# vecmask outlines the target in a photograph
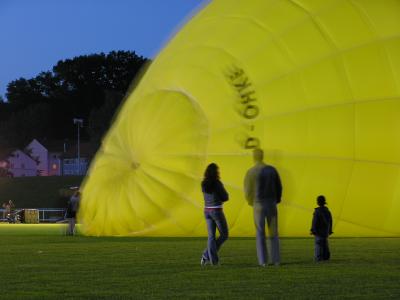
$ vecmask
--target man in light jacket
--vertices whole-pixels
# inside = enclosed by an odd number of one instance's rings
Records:
[[[253,157],[255,164],[246,174],[244,182],[244,189],[245,197],[249,205],[253,206],[255,227],[256,227],[256,244],[258,261],[260,266],[265,266],[267,262],[267,250],[265,230],[265,221],[267,221],[269,243],[268,252],[269,264],[280,265],[280,251],[278,231],[278,227],[277,204],[281,202],[282,190],[281,180],[277,171],[273,166],[264,163],[264,152],[260,149],[253,150]]]

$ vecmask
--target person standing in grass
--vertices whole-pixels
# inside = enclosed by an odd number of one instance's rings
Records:
[[[329,210],[326,206],[326,201],[325,196],[321,195],[317,197],[317,201],[318,207],[314,211],[312,222],[311,230],[311,234],[315,236],[315,258],[314,258],[316,262],[328,260],[330,259],[330,253],[328,241],[328,237],[332,234],[332,218],[331,214]]]
[[[67,235],[73,235],[75,234],[76,216],[79,208],[80,196],[80,191],[76,190],[68,202],[66,214],[66,218],[68,219],[68,224]]]
[[[3,219],[8,219],[6,220],[11,221],[12,216],[15,206],[12,200],[9,200],[3,204],[4,211],[3,212]]]
[[[264,163],[264,152],[260,149],[253,149],[253,158],[255,165],[247,171],[244,181],[244,189],[245,197],[249,205],[253,207],[254,217],[254,221],[256,229],[256,245],[258,261],[260,266],[265,267],[267,260],[267,250],[265,228],[265,221],[267,221],[269,245],[268,252],[268,256],[269,264],[277,266],[280,264],[280,249],[278,231],[278,225],[277,204],[280,203],[282,194],[282,184],[277,170],[272,166]]]
[[[204,210],[204,214],[207,225],[208,237],[207,247],[203,252],[201,259],[201,266],[210,263],[213,265],[217,265],[219,261],[218,251],[222,245],[228,238],[228,227],[223,210],[223,202],[226,202],[229,198],[228,194],[220,180],[219,169],[215,163],[212,163],[207,166],[201,186],[204,198],[204,202],[205,206]],[[216,240],[216,228],[218,228],[219,236]]]

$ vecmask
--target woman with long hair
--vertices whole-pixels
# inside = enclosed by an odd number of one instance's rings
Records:
[[[210,263],[213,265],[217,265],[219,260],[218,255],[218,251],[221,246],[228,238],[228,228],[225,216],[223,210],[223,203],[229,199],[229,196],[220,180],[218,166],[214,163],[210,163],[205,170],[204,178],[201,184],[205,204],[204,213],[207,225],[208,235],[208,240],[207,247],[204,251],[201,258],[201,266]],[[216,239],[216,231],[217,227],[219,232],[219,237]]]

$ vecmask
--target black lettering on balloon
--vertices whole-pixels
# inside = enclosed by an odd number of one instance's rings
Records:
[[[256,93],[253,87],[251,80],[243,69],[234,65],[227,69],[226,76],[229,83],[234,89],[238,95],[236,103],[234,105],[235,109],[238,113],[248,125],[250,121],[250,126],[251,127],[247,126],[248,132],[243,132],[244,138],[240,143],[244,149],[252,149],[260,147],[260,140],[256,137],[253,136],[256,130],[255,125],[253,120],[257,118],[260,113],[260,109],[259,104],[256,97]]]
[[[257,100],[253,97],[251,96],[256,92],[252,91],[250,91],[246,93],[241,95],[241,103],[243,104],[247,104],[251,102],[256,102]]]
[[[243,116],[247,119],[254,119],[259,113],[259,111],[258,106],[252,105],[247,105],[243,113]]]
[[[235,87],[239,93],[239,94],[247,88],[249,88],[251,85],[251,83],[250,83],[248,78],[247,77],[243,77],[245,78],[242,78],[239,82],[235,83],[234,84]]]
[[[248,137],[246,141],[245,142],[245,146],[244,144],[245,149],[252,149],[259,148],[260,146],[260,142],[258,138],[252,137]]]
[[[240,77],[244,74],[244,70],[242,69],[241,69],[234,67],[231,72],[228,73],[228,77],[232,83],[233,82],[238,78]]]
[[[252,84],[249,78],[245,73],[244,70],[235,66],[233,66],[228,70],[227,77],[231,86],[233,86],[237,93],[239,97],[238,106],[239,104],[239,111],[240,115],[241,115],[247,119],[252,119],[257,117],[259,113],[259,109],[256,97],[255,96],[255,91],[252,87]]]

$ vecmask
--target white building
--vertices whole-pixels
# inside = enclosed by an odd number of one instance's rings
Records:
[[[85,175],[89,165],[90,159],[94,154],[96,150],[88,143],[81,143],[80,150],[81,155],[79,161],[77,157],[77,149],[76,144],[70,145],[65,141],[51,141],[42,143],[34,138],[26,147],[24,152],[18,149],[7,151],[0,156],[0,168],[3,169],[1,174],[14,177],[29,176],[52,176],[75,175]]]
[[[26,147],[26,152],[29,153],[32,158],[38,162],[38,176],[58,176],[62,175],[62,164],[61,157],[62,151],[51,151],[36,139],[33,139]]]
[[[37,171],[39,176],[48,176],[48,152],[46,148],[40,143],[35,139],[33,139],[26,147],[26,152],[29,153],[32,158],[37,161],[38,165],[37,166]]]
[[[6,162],[6,167],[13,177],[33,176],[37,176],[37,162],[25,153],[20,150],[17,149],[12,152],[7,158],[5,164]]]

